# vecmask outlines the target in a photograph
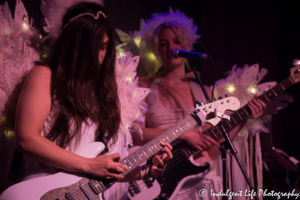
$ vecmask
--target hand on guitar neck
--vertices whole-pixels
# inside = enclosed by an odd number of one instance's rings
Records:
[[[217,144],[225,140],[222,140],[222,136],[219,137],[215,140],[199,131],[195,130],[190,130],[183,134],[180,138],[182,139],[190,145],[196,149],[200,151],[209,151],[211,156],[214,158],[220,153],[215,151],[218,150]],[[250,119],[254,119],[260,117],[263,113],[266,108],[266,104],[262,101],[260,99],[259,100],[257,94],[253,99],[249,100],[249,104],[248,105],[251,111],[251,113],[248,117],[248,119],[244,119],[238,126],[229,132],[230,138],[233,140],[237,135],[237,134],[249,118]],[[208,124],[202,127],[203,131],[211,127],[208,120]],[[228,112],[225,113],[228,114]]]
[[[255,97],[248,101],[248,106],[251,111],[250,115],[246,118],[241,121],[237,126],[228,132],[230,139],[233,140],[235,139],[238,133],[245,124],[246,123],[248,119],[255,119],[261,116],[265,110],[266,109],[266,105],[263,101],[258,98],[258,95],[255,95]],[[215,145],[208,149],[208,154],[209,156],[212,160],[216,158],[221,153],[217,145]],[[224,141],[224,137],[220,136],[216,139],[217,143],[220,143]]]

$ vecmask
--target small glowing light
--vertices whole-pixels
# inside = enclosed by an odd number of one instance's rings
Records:
[[[156,60],[156,56],[152,53],[149,53],[147,56],[150,60],[155,61]]]
[[[3,116],[1,116],[0,119],[0,124],[2,124],[6,122],[6,118]]]
[[[121,58],[125,56],[125,53],[122,51],[120,51],[118,55],[118,58]]]
[[[48,54],[47,56],[47,53],[43,53],[42,56],[42,58],[47,58]]]
[[[41,35],[39,35],[39,37],[41,40],[43,36]]]
[[[29,28],[28,24],[24,23],[22,25],[23,29],[28,30]]]
[[[250,89],[251,93],[255,94],[256,93],[256,89],[254,88],[252,88]]]
[[[232,93],[233,92],[235,91],[235,87],[233,86],[229,86],[228,89],[228,91]]]
[[[141,37],[139,36],[137,37],[136,37],[133,39],[135,44],[138,46],[136,47],[140,47],[141,39]]]
[[[4,131],[5,136],[9,139],[13,139],[14,137],[14,131],[9,130],[5,130],[7,131]]]
[[[131,77],[126,77],[125,79],[126,81],[130,81],[131,83],[132,79]]]

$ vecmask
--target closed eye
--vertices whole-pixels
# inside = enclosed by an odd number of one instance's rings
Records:
[[[160,42],[160,47],[166,46],[167,43],[166,42],[162,42],[161,44]]]
[[[104,43],[103,43],[101,47],[99,48],[102,50],[106,50],[107,49],[108,41]]]

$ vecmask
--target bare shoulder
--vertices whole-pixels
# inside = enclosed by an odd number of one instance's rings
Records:
[[[51,83],[51,71],[48,67],[38,65],[38,66],[33,67],[26,77],[18,102],[16,116],[16,135],[27,134],[26,130],[29,130],[33,132],[40,133],[44,125],[44,123],[50,111],[51,107],[51,91],[50,87]]]
[[[26,77],[24,87],[23,89],[25,89],[28,87],[30,87],[32,89],[41,89],[42,92],[44,89],[45,93],[48,87],[50,92],[51,75],[51,71],[48,67],[40,65],[36,65],[38,66],[33,67]]]
[[[34,78],[39,79],[39,77],[50,79],[51,79],[51,71],[48,67],[41,65],[37,65],[33,67],[28,74],[26,79]]]
[[[26,77],[19,100],[19,104],[25,103],[26,104],[30,104],[33,102],[35,102],[39,104],[43,104],[41,102],[48,104],[51,102],[51,85],[50,87],[51,81],[51,71],[48,67],[40,65],[36,65],[38,66],[33,67]]]

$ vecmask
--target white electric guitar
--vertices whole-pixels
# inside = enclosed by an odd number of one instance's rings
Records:
[[[82,200],[87,199],[91,200],[102,199],[101,194],[117,181],[116,179],[110,178],[93,179],[75,174],[60,172],[53,175],[33,179],[21,182],[10,187],[0,196],[0,200],[19,200],[28,199],[32,200],[39,199],[46,200],[50,199],[61,200]],[[202,125],[207,121],[215,121],[216,124],[220,119],[214,117],[217,116],[222,117],[225,110],[235,110],[239,108],[240,104],[238,100],[234,97],[228,97],[228,98],[216,101],[206,106],[197,106],[194,112],[186,117],[180,122],[162,134],[121,160],[120,163],[124,164],[128,169],[121,175],[125,175],[127,174],[162,149],[160,142],[172,142],[184,133],[196,125]],[[96,156],[103,151],[104,145],[100,142],[95,142],[85,147],[79,154],[79,155],[91,158]]]

